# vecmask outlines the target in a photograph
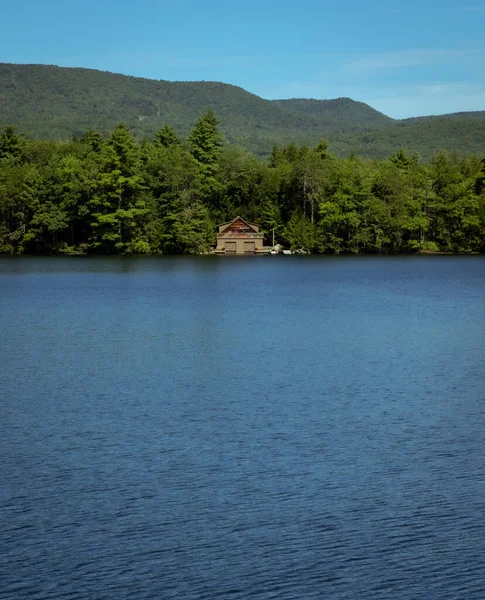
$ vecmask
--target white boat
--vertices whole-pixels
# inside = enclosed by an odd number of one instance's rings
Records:
[[[283,254],[287,255],[291,255],[292,253],[292,251],[290,250],[283,250]]]

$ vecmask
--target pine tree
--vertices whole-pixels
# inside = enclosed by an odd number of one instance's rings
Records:
[[[160,147],[168,148],[175,145],[180,145],[180,141],[172,127],[165,125],[155,134],[154,145]]]
[[[479,173],[475,181],[475,183],[474,187],[476,195],[481,195],[485,190],[485,159],[484,157],[481,161],[481,168]]]
[[[6,126],[0,134],[0,161],[8,160],[13,161],[19,161],[21,157],[25,144],[24,139],[16,132],[16,128],[13,126]]]
[[[137,240],[142,239],[142,220],[147,212],[143,195],[140,154],[139,147],[125,123],[117,126],[97,159],[99,163],[99,171],[97,177],[96,192],[90,202],[92,220],[91,225],[93,232],[90,242],[91,247],[108,252],[116,251],[118,252],[129,251]]]
[[[215,176],[218,169],[218,161],[223,141],[223,137],[218,128],[219,123],[213,111],[209,110],[200,116],[194,128],[188,138],[189,147],[192,155],[198,163],[202,182],[202,194],[205,200],[210,202],[212,198],[217,192],[219,186]]]

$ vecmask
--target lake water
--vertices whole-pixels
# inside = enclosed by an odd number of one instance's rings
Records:
[[[388,257],[122,258],[0,258],[0,596],[2,600],[263,599],[367,599],[484,600],[485,592],[485,257]]]

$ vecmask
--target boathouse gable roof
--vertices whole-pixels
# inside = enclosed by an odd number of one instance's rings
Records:
[[[222,234],[233,230],[235,226],[246,227],[249,233],[259,233],[259,225],[248,221],[238,216],[232,220],[218,225],[217,227],[220,234]]]

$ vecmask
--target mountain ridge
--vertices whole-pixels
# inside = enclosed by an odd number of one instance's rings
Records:
[[[266,156],[274,145],[291,143],[315,145],[321,138],[326,138],[335,154],[346,155],[352,152],[372,158],[382,158],[403,147],[427,157],[441,149],[469,153],[483,153],[485,146],[485,111],[466,112],[398,119],[393,119],[362,102],[345,97],[325,100],[298,98],[267,100],[238,86],[215,81],[172,81],[150,79],[80,67],[61,67],[50,65],[0,63],[0,127],[13,124],[28,135],[45,139],[66,139],[92,129],[107,133],[121,121],[127,122],[138,138],[150,137],[165,124],[172,125],[181,137],[186,137],[199,115],[210,108],[215,111],[228,142],[237,144],[258,155]]]

